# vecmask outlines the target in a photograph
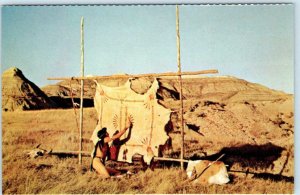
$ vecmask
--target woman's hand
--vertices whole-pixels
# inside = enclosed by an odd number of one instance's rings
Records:
[[[130,128],[133,124],[133,117],[132,116],[128,116],[127,118],[126,125],[126,129]]]

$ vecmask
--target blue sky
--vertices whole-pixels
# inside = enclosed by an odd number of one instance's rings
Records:
[[[1,70],[3,71],[12,66],[16,66],[22,70],[26,77],[41,87],[57,81],[48,81],[47,77],[67,77],[80,75],[80,19],[82,15],[85,20],[85,75],[109,75],[119,73],[135,74],[140,73],[169,72],[177,72],[175,16],[175,5],[165,6],[44,6],[2,7],[2,35]],[[294,89],[294,9],[293,5],[286,5],[210,6],[184,5],[180,7],[181,59],[182,71],[191,71],[213,69],[219,69],[219,75],[234,76],[252,82],[261,84],[273,89],[293,93]]]

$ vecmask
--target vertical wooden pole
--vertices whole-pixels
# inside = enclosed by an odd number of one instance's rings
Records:
[[[81,86],[80,103],[80,122],[79,143],[79,164],[82,164],[82,153],[81,155],[82,147],[82,140],[83,122],[83,95],[84,81],[85,80],[81,79]],[[84,19],[85,18],[81,17],[81,77],[84,77]]]
[[[181,69],[180,52],[180,40],[179,23],[179,9],[177,4],[176,7],[176,22],[177,46],[177,59],[178,69],[179,77],[178,75],[180,87],[180,100],[181,106],[180,111],[181,129],[181,161],[182,160],[183,160],[184,156],[184,129],[183,112],[183,106],[182,89],[182,84]],[[182,171],[184,169],[183,162],[184,161],[182,161],[181,162],[181,167]]]

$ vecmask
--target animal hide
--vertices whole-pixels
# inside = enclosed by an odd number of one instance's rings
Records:
[[[108,87],[97,83],[96,93],[94,99],[94,104],[99,118],[98,123],[92,135],[91,139],[96,145],[97,139],[97,131],[104,127],[106,127],[110,137],[114,134],[116,130],[121,130],[125,126],[127,118],[129,117],[133,119],[133,126],[131,129],[131,133],[128,129],[125,134],[121,137],[121,141],[127,138],[127,141],[121,147],[118,156],[118,161],[132,162],[132,156],[135,154],[139,154],[147,156],[147,151],[151,148],[155,156],[158,156],[158,151],[159,145],[163,145],[166,141],[168,137],[164,129],[170,118],[171,111],[159,104],[156,98],[156,93],[159,87],[157,79],[155,79],[150,89],[144,95],[138,94],[130,88],[131,83],[129,80],[124,86],[116,87]]]
[[[194,177],[197,179],[193,180],[193,183],[208,184],[218,184],[220,185],[228,183],[230,181],[226,167],[224,163],[220,161],[217,161],[213,163],[212,161],[204,160],[197,160],[195,161],[190,161],[189,160],[188,165],[186,170],[188,178],[192,178]]]

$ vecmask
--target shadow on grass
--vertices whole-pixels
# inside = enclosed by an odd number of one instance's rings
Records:
[[[278,146],[271,143],[260,145],[253,145],[247,144],[235,147],[225,147],[215,154],[209,156],[201,157],[195,155],[188,160],[209,160],[213,161],[219,158],[222,154],[226,155],[219,160],[223,161],[228,167],[229,171],[234,164],[238,164],[242,169],[247,171],[230,171],[233,172],[239,172],[247,174],[249,173],[253,174],[253,178],[270,179],[276,181],[280,181],[293,182],[295,177],[290,177],[282,176],[281,174],[285,167],[286,166],[289,155],[287,155],[286,160],[279,174],[263,173],[252,173],[248,171],[249,167],[256,170],[257,169],[262,169],[274,168],[274,162],[280,158],[283,150],[286,150],[282,147]]]
[[[247,176],[248,174],[252,174],[253,176],[253,178],[263,179],[267,180],[268,179],[274,181],[282,181],[287,182],[294,183],[294,177],[290,177],[281,175],[279,174],[263,173],[257,173],[251,172],[247,170],[248,171],[234,171],[232,170],[228,172],[233,173],[243,173]],[[234,178],[234,176],[233,178],[231,174],[231,180],[235,179]]]
[[[222,149],[217,153],[213,155],[197,158],[197,156],[193,156],[190,160],[202,159],[211,160],[215,160],[220,156],[224,153],[225,155],[221,160],[230,167],[234,164],[238,163],[241,167],[262,168],[260,169],[273,168],[274,166],[274,162],[280,157],[283,150],[285,150],[283,147],[277,146],[271,143],[266,143],[268,144],[260,145],[253,145],[247,144],[235,147],[225,147]]]
[[[254,178],[269,179],[270,179],[274,181],[282,181],[294,183],[294,177],[290,177],[284,176],[278,174],[262,173],[254,173]]]

